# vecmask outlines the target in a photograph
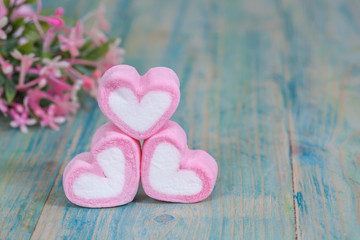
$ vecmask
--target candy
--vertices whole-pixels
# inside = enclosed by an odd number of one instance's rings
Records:
[[[141,147],[138,141],[126,135],[112,123],[107,123],[98,129],[93,137],[91,148],[91,152],[82,153],[78,155],[65,167],[63,178],[63,183],[65,194],[70,201],[78,205],[91,208],[110,207],[122,205],[132,201],[138,189],[140,178],[140,169]]]
[[[78,154],[66,167],[63,178],[64,191],[69,200],[78,205],[92,208],[117,206],[125,204],[133,200],[138,188],[141,175],[143,189],[148,196],[158,200],[171,202],[190,203],[202,201],[210,195],[215,185],[218,169],[216,161],[206,152],[201,150],[190,150],[187,145],[187,138],[183,129],[176,123],[169,120],[176,109],[180,101],[179,81],[176,75],[171,69],[160,67],[150,69],[143,77],[133,67],[126,65],[117,65],[106,71],[100,83],[98,95],[98,103],[101,111],[112,121],[99,128],[93,137],[91,145],[91,152]],[[144,140],[142,150],[139,140]]]
[[[216,180],[218,168],[215,160],[207,153],[201,150],[189,150],[187,144],[186,135],[183,129],[175,122],[168,121],[162,129],[154,135],[144,141],[142,152],[141,171],[141,179],[143,188],[146,194],[154,199],[171,202],[191,203],[203,200],[210,195],[214,187]]]
[[[145,139],[151,136],[159,130],[170,118],[177,108],[180,98],[179,81],[177,76],[171,69],[163,67],[158,67],[150,69],[144,76],[140,76],[134,67],[126,65],[119,65],[111,68],[105,73],[101,80],[98,95],[98,103],[101,110],[109,119],[125,133],[136,139]]]

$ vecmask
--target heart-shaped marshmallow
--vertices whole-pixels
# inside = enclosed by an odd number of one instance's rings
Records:
[[[63,180],[64,191],[68,199],[72,202],[80,206],[94,208],[120,206],[133,200],[137,191],[140,180],[140,169],[141,147],[138,141],[126,135],[121,131],[112,123],[107,123],[98,129],[93,137],[91,147],[91,152],[82,153],[76,156],[66,167],[64,171]]]
[[[113,67],[106,71],[101,80],[98,93],[98,103],[101,110],[107,117],[125,133],[134,138],[139,139],[146,139],[158,131],[170,118],[175,111],[179,103],[180,98],[179,81],[177,76],[171,69],[163,67],[158,67],[150,69],[144,76],[140,76],[136,69],[127,65],[119,65]]]
[[[142,153],[141,168],[141,179],[143,188],[146,194],[154,199],[171,202],[178,202],[187,203],[198,202],[208,197],[211,193],[215,185],[218,169],[216,161],[206,152],[201,150],[189,150],[187,144],[186,135],[183,129],[175,122],[169,121],[157,133],[144,141]]]

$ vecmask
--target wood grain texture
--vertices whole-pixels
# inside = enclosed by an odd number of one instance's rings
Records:
[[[271,49],[258,49],[258,40],[270,38],[269,32],[265,33],[246,22],[232,20],[241,8],[244,13],[251,10],[245,4],[229,3],[180,1],[176,2],[156,1],[152,2],[131,2],[128,10],[138,13],[131,18],[132,27],[125,39],[125,47],[127,51],[127,63],[138,67],[139,71],[143,73],[150,67],[160,65],[171,67],[177,72],[181,81],[182,100],[179,107],[173,118],[183,126],[188,134],[190,147],[206,149],[218,160],[220,172],[215,191],[208,200],[197,204],[165,204],[148,198],[141,189],[134,202],[123,207],[99,210],[91,210],[76,207],[67,201],[62,190],[61,174],[65,163],[63,165],[33,235],[34,239],[43,237],[50,239],[61,237],[67,238],[122,239],[126,238],[177,239],[237,238],[252,239],[268,237],[275,239],[282,235],[284,239],[294,238],[294,217],[292,201],[292,189],[288,139],[284,121],[286,113],[283,108],[283,100],[275,84],[267,83],[266,75],[271,75]],[[261,63],[267,65],[267,70],[259,75]],[[265,17],[274,17],[275,11],[269,11]],[[243,31],[234,31],[243,27]]]
[[[0,124],[0,239],[266,239],[356,239],[360,234],[360,199],[359,195],[360,177],[360,117],[359,113],[360,97],[360,46],[360,4],[356,1],[324,0],[314,1],[260,0],[252,1],[180,0],[176,1],[154,0],[149,1],[109,0],[105,2],[113,28],[111,35],[123,37],[127,64],[134,65],[142,74],[151,67],[162,65],[172,68],[179,74],[182,96],[178,110],[173,117],[187,132],[189,147],[204,149],[214,156],[219,166],[219,174],[214,192],[209,199],[197,204],[172,204],[155,201],[146,196],[140,187],[134,202],[121,207],[102,209],[88,209],[75,206],[66,199],[62,187],[62,174],[67,162],[78,153],[89,150],[91,137],[98,127],[107,121],[94,100],[87,99],[82,110],[58,132],[45,129],[32,129],[27,136],[7,127],[5,119]],[[69,16],[80,16],[97,6],[98,0],[60,1],[49,0],[44,2],[45,7],[63,6]]]
[[[360,151],[360,123],[359,119],[360,101],[360,67],[359,42],[360,44],[359,15],[360,5],[358,1],[346,1],[333,0],[329,1],[296,1],[290,2],[284,1],[278,4],[278,8],[283,20],[284,32],[282,39],[285,55],[283,64],[285,75],[279,82],[283,88],[284,98],[288,99],[289,126],[294,185],[295,206],[298,237],[302,239],[358,239],[360,235],[360,214],[359,205],[360,169],[357,163]]]

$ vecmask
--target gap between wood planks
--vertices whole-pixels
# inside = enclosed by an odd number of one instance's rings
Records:
[[[289,113],[289,109],[287,114],[288,120],[288,133],[289,151],[289,156],[291,164],[291,169],[292,183],[292,187],[293,197],[292,195],[293,200],[294,218],[295,237],[295,240],[299,239],[298,238],[297,219],[297,215],[295,197],[295,191],[294,178],[293,159],[293,148],[291,138],[292,140],[292,132],[290,127],[289,126],[290,120]]]
[[[32,239],[32,237],[35,231],[37,226],[38,226],[39,221],[45,208],[45,206],[50,196],[51,192],[52,192],[56,182],[56,177],[54,182],[53,180],[53,183],[44,203],[38,218],[36,222],[35,226],[30,236],[30,239]],[[60,167],[58,174],[57,172],[57,174],[58,176],[61,169]]]

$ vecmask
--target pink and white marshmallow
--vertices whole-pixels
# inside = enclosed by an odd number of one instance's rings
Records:
[[[190,203],[202,201],[210,195],[214,187],[216,181],[218,169],[216,161],[206,152],[201,150],[192,150],[188,149],[186,135],[183,129],[176,123],[172,121],[168,121],[157,133],[144,141],[142,152],[141,169],[141,179],[143,188],[146,194],[152,198],[159,200],[170,202]]]
[[[109,119],[125,133],[134,138],[140,140],[148,138],[154,134],[168,121],[175,111],[179,103],[180,97],[179,80],[175,72],[168,68],[162,67],[151,68],[145,75],[140,76],[134,67],[126,65],[119,65],[113,67],[106,71],[101,80],[98,93],[98,103],[101,110]]]
[[[137,192],[140,180],[140,169],[141,147],[139,142],[125,134],[112,123],[107,123],[98,129],[93,137],[91,145],[91,152],[82,153],[74,157],[64,170],[63,179],[63,183],[64,191],[67,197],[71,202],[80,206],[92,208],[97,208],[119,206],[131,202]]]

